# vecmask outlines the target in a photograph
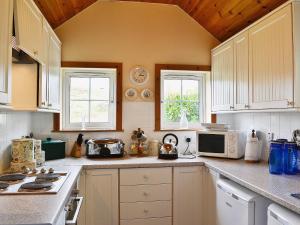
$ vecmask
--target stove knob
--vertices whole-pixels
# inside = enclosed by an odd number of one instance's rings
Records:
[[[35,174],[37,173],[37,169],[32,169],[32,173]]]
[[[53,168],[49,168],[48,172],[50,173],[54,173],[54,169]]]
[[[22,166],[23,174],[27,174],[31,171],[30,170],[29,168],[24,166],[23,168]]]
[[[40,173],[44,174],[45,172],[46,174],[46,169],[42,168],[40,171]]]

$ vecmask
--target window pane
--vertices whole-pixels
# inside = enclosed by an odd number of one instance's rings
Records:
[[[76,78],[72,77],[71,79],[70,86],[70,99],[73,100],[88,100],[89,98],[89,78]]]
[[[78,123],[83,121],[84,119],[86,123],[87,121],[88,123],[88,112],[89,102],[87,101],[70,101],[70,123]]]
[[[181,96],[181,80],[164,80],[164,100],[180,100]]]
[[[183,108],[186,112],[188,121],[191,122],[199,122],[199,107],[200,107],[198,102],[188,101],[183,101],[182,104],[182,110]]]
[[[183,80],[182,83],[182,90],[183,100],[197,101],[198,99],[199,81],[197,80]]]
[[[94,100],[109,100],[109,78],[91,78],[91,99]]]
[[[90,122],[109,122],[109,102],[107,101],[91,101],[91,109]]]
[[[178,122],[180,121],[181,111],[181,104],[178,100],[178,102],[165,102],[163,105],[164,112],[164,116],[165,122]]]

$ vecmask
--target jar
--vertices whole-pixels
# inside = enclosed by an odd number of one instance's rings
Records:
[[[283,142],[278,140],[279,141],[272,141],[270,145],[269,165],[269,172],[272,174],[282,174],[283,172],[283,154],[284,144]]]
[[[294,175],[295,174],[298,172],[297,162],[298,154],[298,148],[296,142],[287,142],[284,144],[283,163],[283,172],[286,174]]]

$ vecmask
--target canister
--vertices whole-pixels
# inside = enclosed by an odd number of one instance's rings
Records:
[[[269,172],[272,174],[282,174],[283,172],[283,157],[284,143],[285,142],[277,140],[279,141],[272,141],[270,145],[269,165]]]
[[[298,169],[297,166],[298,150],[296,142],[287,142],[284,144],[283,163],[283,172],[286,174],[292,175],[296,174]]]
[[[22,139],[16,139],[12,140],[12,162],[17,163],[32,162],[34,159],[34,139],[28,139],[24,138]]]

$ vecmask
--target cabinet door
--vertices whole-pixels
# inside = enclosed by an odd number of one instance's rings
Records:
[[[218,174],[214,171],[208,168],[205,168],[204,179],[204,192],[205,194],[203,195],[204,199],[203,203],[204,217],[204,225],[215,225],[217,224],[216,217],[216,204],[217,206],[216,199],[216,184],[218,176]]]
[[[11,40],[12,36],[13,6],[13,1],[9,0],[1,0],[0,3],[0,59],[0,103],[5,104],[10,103],[11,99],[11,59],[12,49]]]
[[[250,88],[249,93],[250,107],[254,109],[283,108],[293,107],[293,47],[291,5],[288,5],[282,9],[256,25],[249,30],[249,57],[250,68],[249,72],[250,82]]]
[[[86,201],[85,203],[86,225],[119,225],[119,211],[118,204],[119,206],[118,191],[118,169],[100,169],[98,170],[88,170],[86,176]]]
[[[174,181],[173,204],[173,225],[197,225],[202,224],[202,191],[203,178],[202,171],[203,167],[197,166],[195,167],[174,167]]]
[[[234,94],[234,106],[236,110],[241,110],[250,108],[249,107],[249,59],[248,50],[249,46],[248,39],[248,31],[245,31],[234,39]]]
[[[48,108],[59,110],[60,108],[60,75],[61,55],[61,45],[59,41],[52,35],[50,35],[49,44],[49,49],[48,70]]]
[[[40,62],[44,61],[43,60],[42,53],[42,15],[39,10],[35,4],[32,0],[15,0],[15,23],[17,42],[18,46],[29,55]]]
[[[43,23],[42,42],[43,43],[42,50],[43,48],[42,54],[43,52],[43,60],[45,63],[38,65],[40,66],[39,73],[39,107],[42,108],[47,108],[48,106],[48,77],[49,69],[48,65],[49,57],[49,49],[50,31],[51,29],[47,22],[46,22],[44,18]]]
[[[212,111],[224,111],[233,110],[234,106],[233,98],[234,72],[234,68],[233,45],[233,41],[230,41],[212,51]]]

